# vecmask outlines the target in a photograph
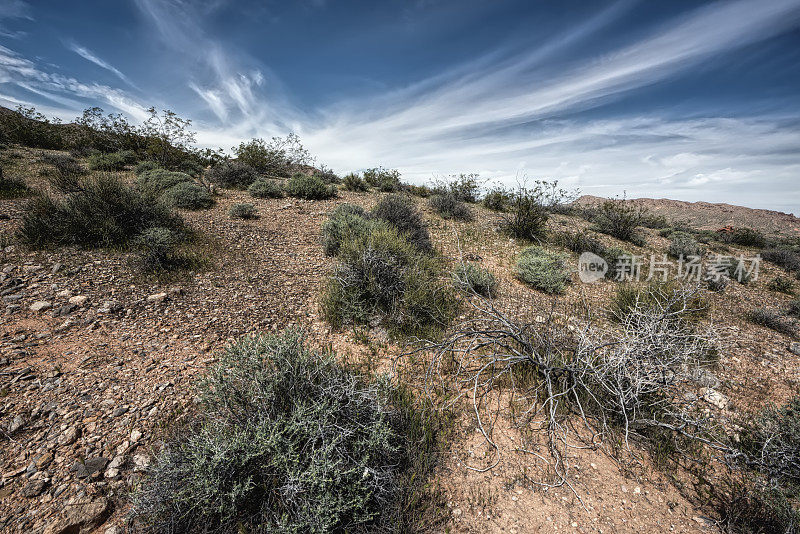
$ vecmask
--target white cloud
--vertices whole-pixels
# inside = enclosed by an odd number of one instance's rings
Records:
[[[88,61],[112,73],[124,82],[132,87],[136,87],[122,72],[108,63],[98,57],[90,50],[73,42],[68,45],[71,50]]]

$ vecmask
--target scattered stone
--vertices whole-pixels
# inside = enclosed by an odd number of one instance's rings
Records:
[[[54,263],[51,269],[51,273],[53,274],[57,274],[62,268],[63,266],[61,263],[57,262],[55,263]]]
[[[62,290],[57,293],[56,292],[56,297],[69,299],[72,295],[71,291],[67,289],[63,290]]]
[[[800,342],[793,342],[788,346],[788,350],[793,354],[800,356]]]
[[[36,301],[28,308],[32,311],[37,312],[42,312],[47,310],[52,307],[52,303],[48,301]]]
[[[73,426],[68,428],[63,432],[59,438],[59,444],[66,446],[73,444],[80,436],[81,432],[79,428]]]
[[[22,489],[20,493],[24,497],[28,498],[32,498],[37,496],[41,494],[48,485],[48,481],[45,479],[39,479],[37,480],[33,480],[27,483]]]
[[[76,473],[77,478],[85,478],[90,477],[96,473],[104,470],[109,461],[107,458],[99,457],[87,458],[83,463],[77,461],[69,471]]]
[[[88,299],[88,297],[84,295],[77,295],[75,296],[69,297],[68,303],[69,301],[69,303],[80,307],[84,305]]]
[[[727,397],[712,388],[705,387],[700,389],[700,394],[703,399],[708,403],[720,409],[725,409],[728,405],[729,401]]]
[[[163,292],[159,293],[153,294],[147,297],[147,302],[152,303],[157,303],[164,302],[167,298],[167,293]]]
[[[24,423],[24,418],[20,415],[16,415],[9,425],[8,428],[8,433],[12,434],[23,427]]]
[[[68,534],[92,531],[101,525],[107,518],[110,512],[109,502],[104,498],[93,500],[86,496],[72,498],[65,503],[63,516],[58,522],[47,527],[43,534]]]
[[[103,305],[98,309],[98,313],[113,313],[122,308],[117,301],[113,300],[104,301]]]

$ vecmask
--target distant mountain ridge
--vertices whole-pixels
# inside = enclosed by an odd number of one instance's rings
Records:
[[[701,201],[692,202],[668,199],[637,198],[628,200],[632,203],[646,207],[653,215],[662,215],[673,221],[681,221],[702,229],[714,230],[727,226],[748,227],[758,229],[767,234],[778,234],[788,236],[800,236],[800,218],[793,215],[777,211],[744,207],[723,203],[713,203]],[[589,195],[584,195],[575,200],[575,204],[582,206],[587,206],[604,202],[605,198]]]

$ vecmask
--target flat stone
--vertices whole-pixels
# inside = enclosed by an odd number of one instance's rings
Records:
[[[86,302],[88,299],[88,297],[84,295],[78,295],[70,297],[68,302],[77,306],[83,306]]]
[[[167,298],[167,293],[163,292],[155,294],[153,294],[148,296],[147,298],[147,302],[153,303],[157,303],[165,301]]]
[[[108,517],[110,510],[109,502],[104,498],[100,498],[95,500],[85,497],[76,497],[67,501],[63,506],[64,513],[61,519],[55,523],[48,526],[43,534],[69,534],[87,532],[91,532],[102,524]]]
[[[788,346],[788,350],[793,354],[800,356],[800,342],[793,342]]]
[[[727,397],[721,393],[717,391],[712,388],[705,387],[700,389],[700,394],[703,399],[708,403],[720,409],[725,409],[728,405],[729,401]]]
[[[36,301],[28,308],[32,311],[37,312],[47,311],[46,310],[52,307],[52,303],[48,301]]]
[[[42,479],[30,481],[22,488],[21,493],[22,496],[28,498],[32,498],[37,496],[41,494],[47,486],[48,482]]]

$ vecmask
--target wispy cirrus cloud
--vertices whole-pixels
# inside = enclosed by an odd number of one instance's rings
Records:
[[[123,73],[112,65],[101,59],[90,50],[74,42],[69,42],[67,45],[69,49],[88,61],[110,72],[131,87],[136,88],[136,85]]]

